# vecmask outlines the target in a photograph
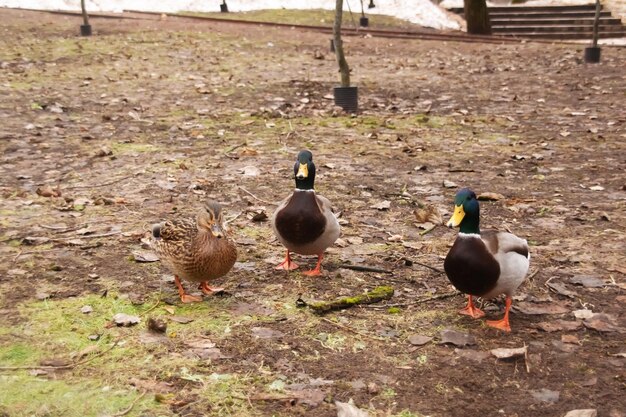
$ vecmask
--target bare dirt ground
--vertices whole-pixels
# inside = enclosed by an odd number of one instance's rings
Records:
[[[0,415],[93,416],[224,415],[335,416],[335,401],[348,401],[376,416],[562,416],[573,409],[597,409],[599,416],[626,416],[625,230],[626,49],[604,47],[601,65],[584,65],[580,45],[530,43],[505,45],[357,38],[346,38],[347,57],[360,95],[361,114],[351,117],[335,110],[329,98],[338,76],[327,36],[296,31],[168,19],[164,21],[92,19],[96,37],[77,38],[79,19],[40,13],[0,9],[0,145],[2,149],[0,188]],[[531,271],[515,298],[510,335],[455,313],[465,302],[438,270],[456,233],[440,225],[419,223],[413,212],[420,207],[436,208],[447,220],[457,188],[501,194],[499,200],[482,202],[482,227],[508,228],[531,243]],[[170,216],[193,215],[208,196],[224,203],[231,235],[239,246],[238,264],[220,283],[228,290],[197,305],[180,304],[170,274],[157,262],[138,262],[150,224]],[[284,254],[263,217],[293,190],[292,167],[297,150],[312,149],[318,167],[317,190],[334,203],[343,225],[341,240],[328,251],[322,278],[273,270]],[[296,300],[326,300],[370,290],[380,285],[393,285],[396,295],[386,303],[318,316],[296,305]],[[497,360],[491,349],[525,347],[526,356]],[[127,328],[111,325],[116,312],[136,315],[141,323]],[[150,333],[145,325],[150,317],[167,323],[166,335]],[[368,265],[391,273],[360,272],[341,267],[345,264]],[[446,329],[462,333],[461,341],[443,344]],[[485,304],[491,317],[503,314],[500,301]],[[314,258],[295,258],[303,267],[313,266]]]

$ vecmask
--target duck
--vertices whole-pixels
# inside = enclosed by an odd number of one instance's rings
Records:
[[[480,214],[478,201],[475,193],[470,188],[463,188],[456,193],[454,204],[454,213],[446,225],[451,228],[459,227],[459,232],[444,261],[444,271],[455,288],[468,295],[468,304],[458,312],[476,318],[485,316],[484,312],[474,305],[473,297],[481,297],[485,299],[491,299],[503,294],[506,296],[504,315],[502,319],[485,321],[488,326],[507,332],[511,331],[509,315],[512,304],[512,296],[525,279],[530,265],[530,254],[528,242],[512,233],[494,230],[481,231],[479,227]]]
[[[317,255],[317,265],[312,269],[302,273],[308,276],[322,275],[321,265],[325,250],[332,245],[340,237],[340,226],[331,208],[332,206],[329,200],[315,192],[314,187],[316,169],[313,159],[313,154],[308,150],[303,150],[298,153],[294,166],[295,188],[294,192],[280,203],[271,217],[271,225],[275,235],[286,249],[286,257],[275,269],[291,271],[299,267],[291,258],[291,252],[303,255]]]
[[[195,218],[183,218],[166,221],[152,226],[152,236],[151,245],[160,258],[161,262],[174,274],[175,281],[182,303],[189,303],[202,301],[202,297],[186,294],[180,279],[200,284],[198,288],[205,294],[210,295],[224,290],[224,288],[210,287],[209,282],[225,275],[230,271],[237,259],[237,249],[232,240],[226,235],[223,223],[223,213],[221,205],[216,200],[208,200],[199,211]]]

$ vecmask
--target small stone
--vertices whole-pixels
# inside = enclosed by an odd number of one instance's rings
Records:
[[[567,413],[564,417],[597,417],[597,410],[595,409],[581,409],[577,410],[572,410],[568,412]]]
[[[140,322],[140,318],[139,317],[126,314],[122,313],[116,313],[113,318],[113,322],[118,326],[128,327],[136,324]]]
[[[452,344],[456,346],[461,347],[468,345],[475,345],[476,341],[475,337],[469,334],[460,332],[453,330],[449,329],[445,329],[440,333],[442,341],[440,342],[443,344]]]
[[[560,395],[560,391],[554,391],[544,388],[540,390],[531,390],[530,392],[533,397],[534,398],[539,401],[544,402],[550,403],[554,403],[558,402]]]
[[[92,312],[93,312],[93,310],[92,306],[88,305],[86,305],[82,307],[80,311],[84,314],[88,314]]]
[[[408,339],[409,343],[415,346],[420,346],[424,345],[429,342],[433,339],[432,337],[421,335],[416,335],[410,335]]]
[[[605,286],[605,282],[596,277],[592,276],[580,275],[576,275],[578,276],[571,277],[569,280],[570,283],[581,285],[586,288],[596,288]]]

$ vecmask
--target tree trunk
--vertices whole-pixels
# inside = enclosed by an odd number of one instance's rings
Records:
[[[486,2],[486,0],[464,0],[464,13],[467,26],[467,32],[471,34],[491,34],[491,27]]]
[[[599,34],[599,20],[601,11],[601,7],[600,0],[596,0],[596,7],[594,20],[592,38],[592,46],[597,47],[598,40]]]
[[[84,23],[85,26],[89,25],[89,18],[86,9],[85,4],[85,0],[81,0],[81,6]]]
[[[335,19],[333,29],[335,53],[341,77],[341,87],[350,87],[350,72],[348,64],[345,58],[341,36],[342,12],[343,0],[336,0]]]

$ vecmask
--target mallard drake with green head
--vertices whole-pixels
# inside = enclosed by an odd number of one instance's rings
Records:
[[[152,231],[153,235],[152,246],[164,264],[173,272],[182,303],[202,301],[201,297],[186,294],[181,283],[181,279],[198,283],[203,293],[209,295],[224,289],[209,286],[208,281],[224,276],[233,266],[237,257],[236,245],[224,233],[222,210],[220,204],[213,200],[209,200],[195,218],[186,218],[166,221],[153,226]]]
[[[510,332],[509,313],[512,302],[512,295],[524,280],[529,269],[530,254],[527,241],[518,237],[511,233],[492,230],[481,232],[479,228],[479,204],[475,193],[467,188],[463,188],[456,194],[454,214],[446,225],[450,227],[461,227],[458,235],[444,262],[444,269],[450,281],[459,291],[468,294],[468,305],[458,312],[476,318],[482,317],[486,314],[473,304],[472,296],[490,299],[502,294],[506,294],[506,304],[504,317],[500,320],[485,322],[489,326]]]
[[[287,249],[286,259],[275,269],[293,270],[299,266],[291,260],[290,252],[306,255],[318,255],[318,260],[314,269],[303,273],[312,276],[321,274],[321,265],[324,251],[336,241],[340,234],[340,226],[331,209],[331,204],[329,200],[315,193],[314,189],[315,173],[315,166],[312,153],[306,149],[298,153],[294,169],[296,188],[292,195],[281,202],[273,214],[271,224],[277,238]]]

